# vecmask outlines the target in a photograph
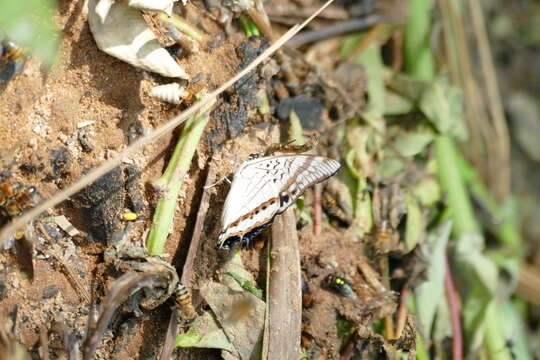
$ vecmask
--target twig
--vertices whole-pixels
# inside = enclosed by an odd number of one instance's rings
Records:
[[[360,56],[367,48],[371,44],[379,39],[386,32],[387,24],[378,24],[371,28],[367,33],[359,42],[355,49],[347,56],[347,61],[351,62],[352,61],[356,60],[356,58]]]
[[[358,341],[358,333],[355,331],[352,335],[340,354],[340,360],[349,360],[353,354],[356,342]]]
[[[301,24],[293,27],[278,39],[251,63],[237,74],[214,91],[204,97],[197,103],[181,114],[175,117],[160,127],[139,139],[113,157],[91,171],[83,178],[59,192],[49,199],[38,205],[23,215],[12,220],[0,233],[0,246],[9,238],[11,234],[36,217],[41,213],[65,200],[120,164],[123,158],[127,157],[148,143],[168,133],[182,123],[189,117],[202,108],[208,102],[215,98],[251,71],[281,47],[310,22],[322,11],[334,1],[330,0],[309,18]]]
[[[183,268],[181,279],[181,283],[185,286],[190,289],[193,276],[193,266],[199,246],[204,226],[204,222],[209,206],[210,190],[206,188],[214,182],[215,173],[215,167],[210,164],[208,171],[199,207],[197,214],[197,218],[194,227],[193,233],[188,252]]]
[[[392,35],[392,62],[391,67],[393,71],[397,73],[400,72],[403,66],[403,29],[396,29]]]
[[[266,11],[269,17],[289,17],[293,16],[299,18],[306,18],[316,10],[316,6],[308,5],[298,6],[291,2],[283,3],[274,3],[268,2],[266,5]],[[344,20],[349,19],[350,15],[348,11],[342,7],[338,6],[330,6],[325,11],[320,14],[319,18],[331,20]]]
[[[451,321],[453,337],[452,344],[452,360],[459,360],[463,359],[463,344],[461,323],[460,316],[460,307],[455,287],[454,286],[450,267],[447,259],[445,256],[445,281],[444,281]]]
[[[266,38],[272,43],[276,40],[272,29],[269,23],[265,20],[265,16],[259,12],[259,10],[254,7],[250,7],[246,12],[257,27]]]
[[[407,301],[409,294],[409,290],[405,287],[401,292],[400,297],[400,301],[398,311],[397,310],[396,322],[395,339],[401,338],[404,329],[406,324],[407,316]]]
[[[496,162],[495,168],[490,170],[496,171],[497,177],[497,181],[493,182],[494,193],[499,201],[505,200],[509,194],[510,188],[510,178],[509,159],[510,155],[509,134],[497,81],[497,77],[487,34],[485,26],[485,22],[481,5],[478,1],[469,1],[469,7],[475,34],[477,39],[479,57],[487,94],[488,109],[490,113],[494,132],[496,133],[497,151],[494,155]],[[490,140],[494,140],[491,136]]]
[[[380,271],[382,279],[382,283],[386,289],[390,289],[389,263],[388,254],[383,254],[380,259],[379,262]],[[384,337],[387,339],[395,339],[394,332],[394,323],[393,319],[391,315],[384,316]]]
[[[296,47],[313,42],[332,37],[365,29],[377,24],[380,20],[380,16],[376,15],[370,15],[362,17],[356,19],[337,22],[331,25],[315,30],[307,31],[297,35],[292,38],[288,45],[292,47]]]
[[[269,291],[268,340],[268,360],[296,359],[300,358],[301,322],[302,303],[301,298],[301,280],[300,257],[296,227],[296,221],[293,209],[289,208],[284,214],[278,217],[272,226],[271,274]]]
[[[271,268],[271,247],[269,243],[266,247],[266,259],[265,266],[266,270],[265,279],[266,299],[265,300],[266,304],[264,328],[261,355],[261,359],[268,360],[269,344],[269,323],[270,295],[269,291],[270,287],[270,279],[271,273],[269,269]]]
[[[179,330],[179,325],[178,318],[179,320],[178,308],[174,307],[171,312],[170,316],[169,323],[165,339],[159,359],[160,360],[170,360],[173,352],[175,348],[175,340]]]
[[[522,264],[519,269],[517,280],[517,285],[516,294],[520,297],[533,304],[540,307],[540,294],[538,290],[540,287],[540,273],[537,268],[529,265]]]
[[[374,289],[379,292],[385,292],[391,290],[385,287],[378,278],[378,273],[373,269],[364,256],[360,256],[359,259],[358,269],[359,269],[367,283]]]
[[[313,236],[319,236],[322,232],[322,211],[321,198],[322,188],[320,184],[314,185],[313,194],[314,192],[313,202]]]

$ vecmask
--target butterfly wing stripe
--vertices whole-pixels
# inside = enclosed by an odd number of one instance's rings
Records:
[[[228,225],[224,233],[221,237],[225,239],[231,236],[239,235],[240,236],[249,232],[255,228],[263,225],[270,221],[275,215],[279,207],[278,199],[274,198],[258,207],[252,212],[241,217]]]
[[[336,173],[341,166],[337,161],[321,157],[313,157],[310,161],[306,161],[295,173],[291,178],[292,181],[289,181],[280,193],[280,199],[282,199],[280,206],[279,213],[284,211],[296,200],[304,193],[307,188],[328,178]]]
[[[250,213],[259,206],[273,199],[277,201],[278,191],[276,187],[270,182],[266,182],[262,179],[247,179],[241,176],[235,176],[228,195],[222,216],[222,224],[225,229],[232,223],[242,219],[247,219]],[[268,215],[274,216],[273,213]]]

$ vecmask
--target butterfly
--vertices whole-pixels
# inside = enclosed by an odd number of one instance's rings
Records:
[[[249,160],[244,163],[235,173],[230,190],[227,196],[222,215],[222,228],[218,240],[218,248],[223,249],[229,249],[238,242],[247,246],[252,238],[271,225],[275,217],[283,212],[311,186],[327,179],[335,174],[342,167],[338,161],[320,156],[308,155],[283,155],[263,157],[251,155]]]

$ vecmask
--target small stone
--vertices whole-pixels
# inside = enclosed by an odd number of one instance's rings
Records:
[[[48,299],[53,297],[57,295],[59,291],[56,285],[48,285],[43,288],[42,295],[43,299]]]

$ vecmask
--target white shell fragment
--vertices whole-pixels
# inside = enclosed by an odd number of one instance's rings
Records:
[[[56,224],[69,235],[73,237],[79,234],[79,232],[69,221],[64,215],[60,215],[62,216],[54,216],[53,218]]]
[[[145,70],[157,73],[163,76],[189,79],[189,75],[185,71],[160,44],[138,10],[128,7],[124,1],[99,0],[89,0],[88,7],[88,19],[91,30],[99,49],[114,57]]]
[[[228,249],[237,242],[249,243],[250,239],[263,229],[271,224],[275,216],[282,213],[302,195],[306,189],[333,176],[341,167],[339,162],[325,157],[309,155],[280,155],[253,159],[246,162],[236,171],[231,187],[226,199],[222,216],[222,228],[218,239],[220,248]]]
[[[128,6],[139,9],[143,10],[156,11],[162,11],[166,13],[170,16],[172,12],[173,4],[176,0],[128,0]]]
[[[149,93],[150,96],[159,100],[178,105],[181,104],[182,100],[188,95],[188,91],[177,83],[168,84],[157,86],[151,89]]]

